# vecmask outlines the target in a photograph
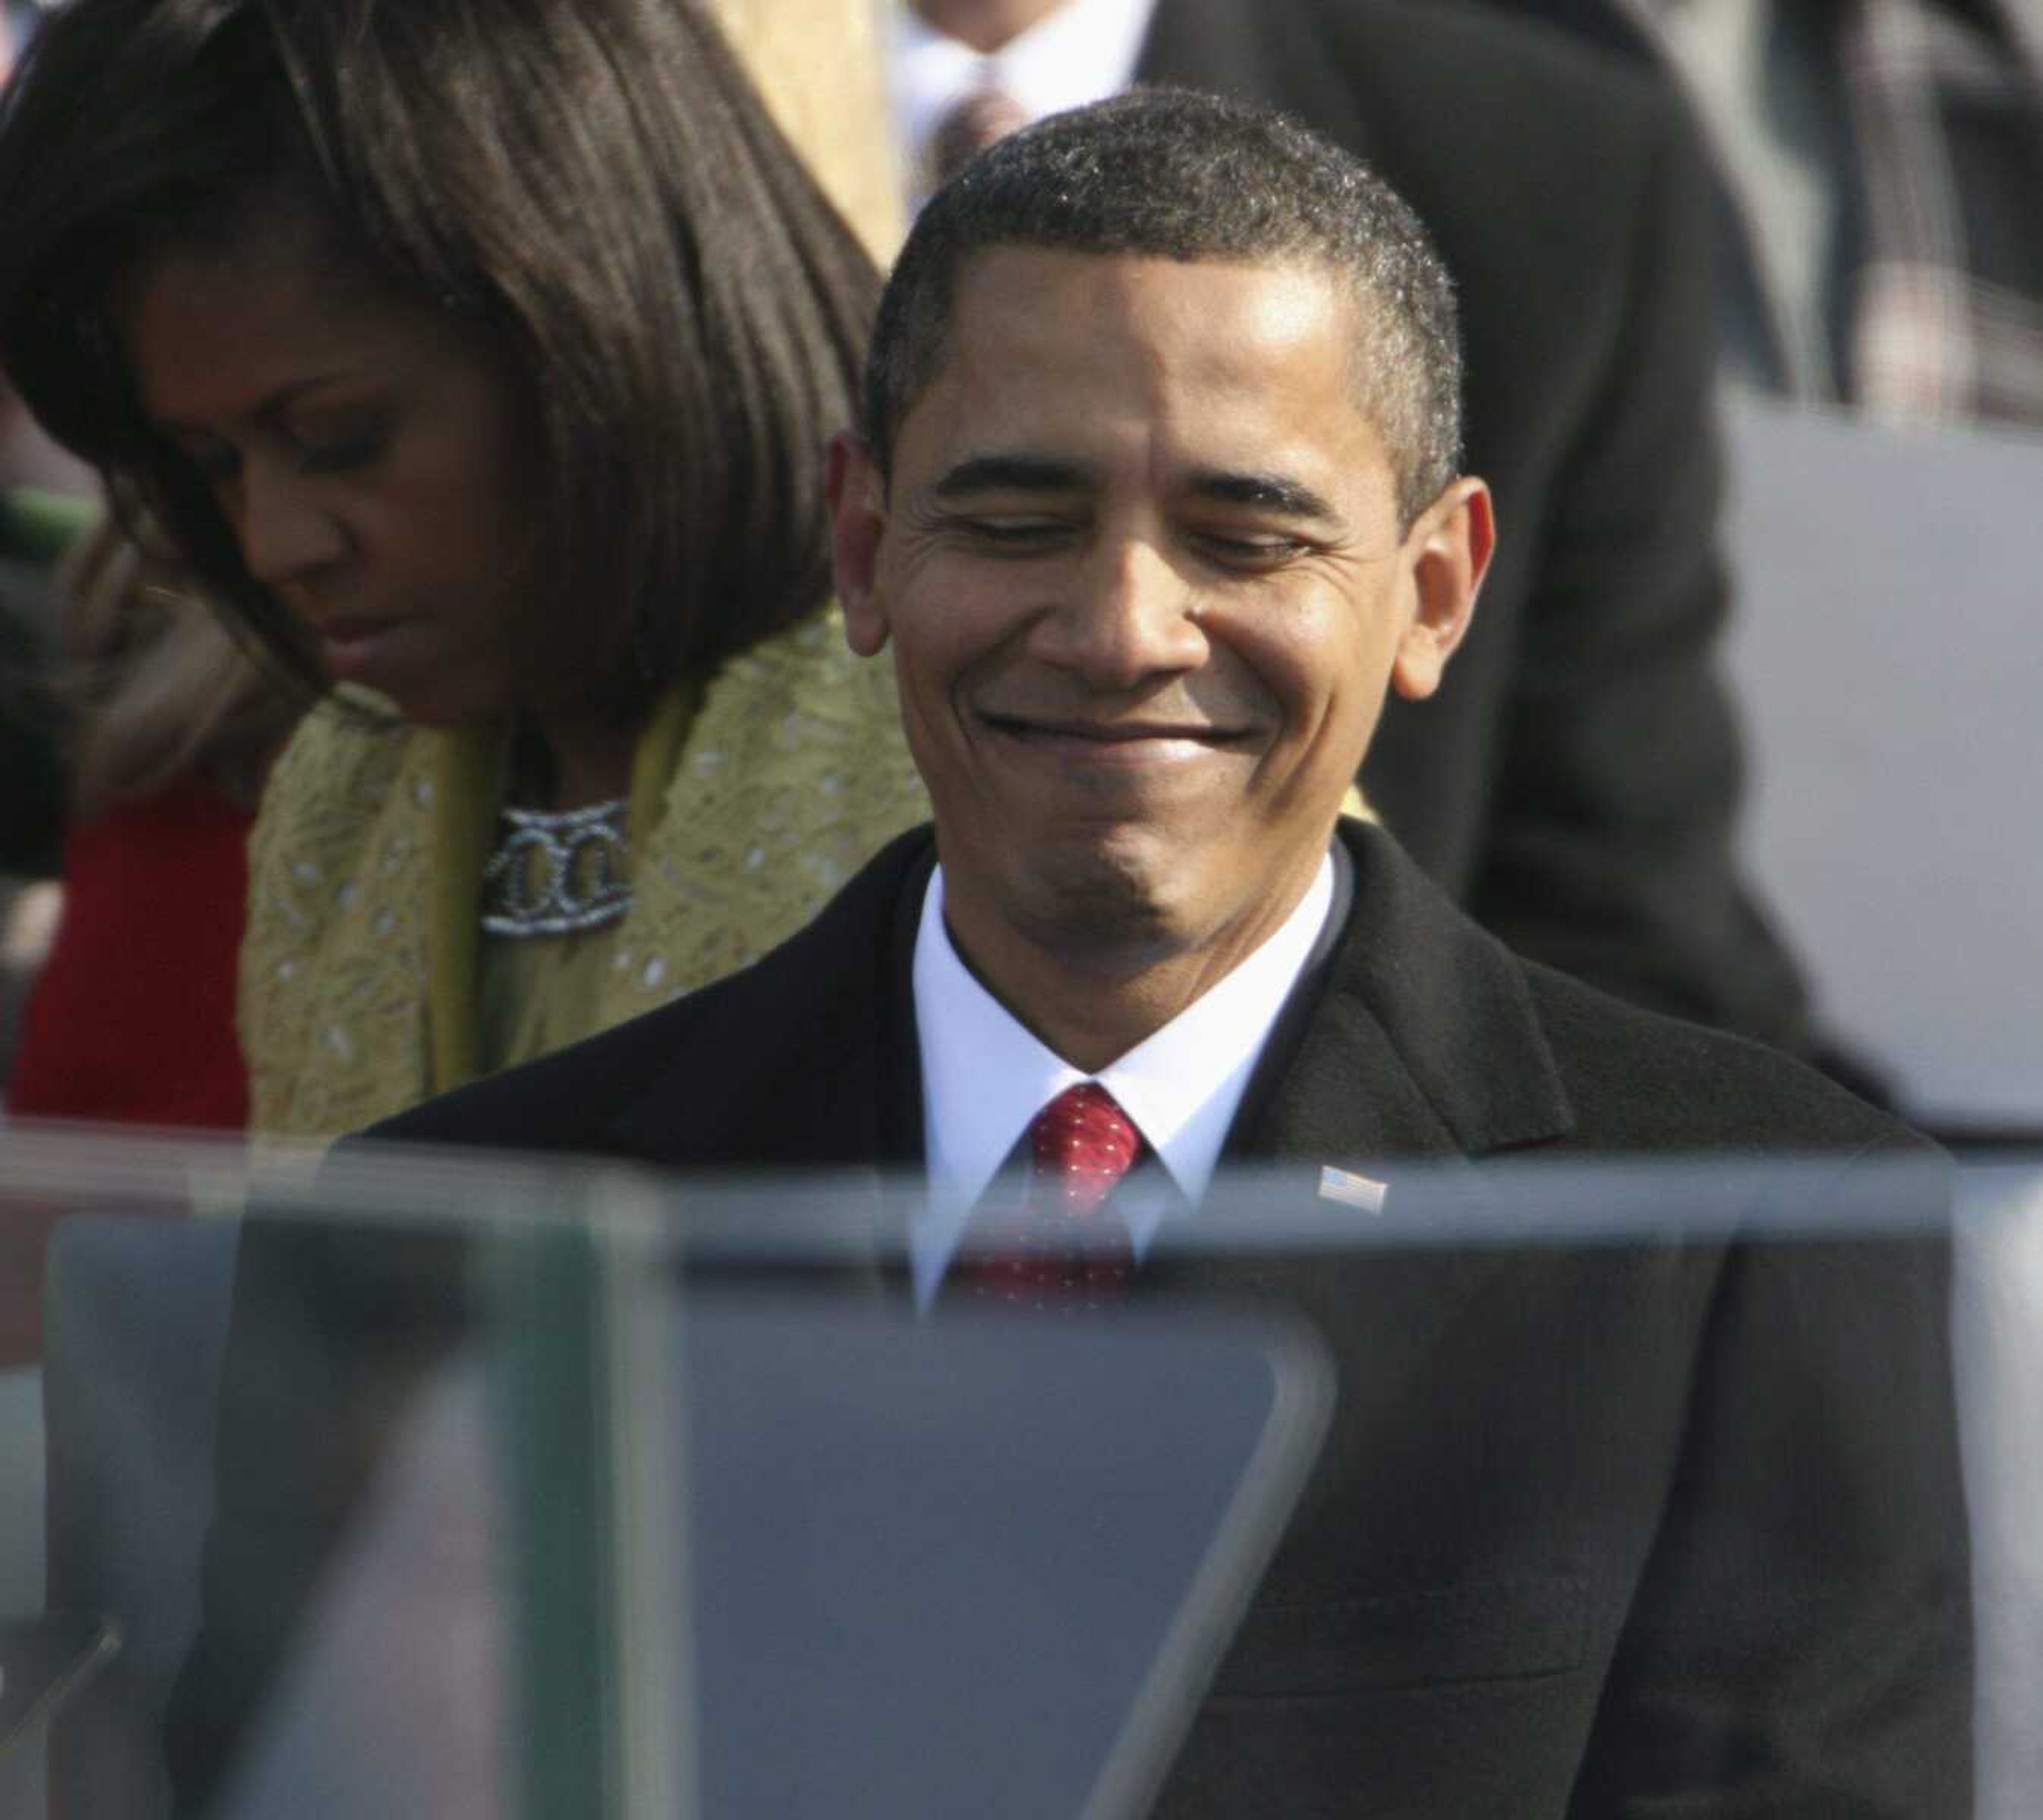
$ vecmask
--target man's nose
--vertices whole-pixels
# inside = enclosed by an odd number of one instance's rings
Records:
[[[1194,591],[1152,539],[1129,537],[1101,542],[1087,552],[1064,599],[1039,623],[1034,649],[1042,660],[1078,673],[1092,687],[1127,690],[1156,675],[1182,672],[1200,667],[1208,656],[1205,637],[1196,621]]]
[[[255,580],[273,588],[296,580],[338,560],[347,551],[347,537],[337,519],[320,502],[312,487],[282,464],[251,458],[243,461],[231,516],[245,565]]]

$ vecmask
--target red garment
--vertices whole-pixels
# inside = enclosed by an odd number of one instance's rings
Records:
[[[73,828],[67,847],[64,906],[52,952],[25,1009],[19,1049],[4,1091],[10,1115],[240,1129],[247,1121],[248,1083],[235,1030],[236,961],[244,924],[250,813],[215,784],[194,779]]]

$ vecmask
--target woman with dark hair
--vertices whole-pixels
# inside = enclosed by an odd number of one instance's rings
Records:
[[[284,679],[334,699],[309,715],[276,768],[255,835],[240,1012],[259,1129],[328,1136],[616,1021],[749,960],[798,925],[882,839],[924,813],[882,670],[849,660],[830,615],[821,448],[848,421],[875,282],[867,256],[788,145],[696,0],[73,0],[38,37],[0,113],[0,362],[45,426],[102,469],[124,514],[148,518]]]

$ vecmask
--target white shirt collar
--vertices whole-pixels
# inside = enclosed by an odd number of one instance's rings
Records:
[[[1257,1059],[1326,921],[1333,899],[1333,864],[1327,859],[1291,916],[1260,947],[1175,1018],[1096,1075],[1088,1076],[1050,1050],[995,998],[961,961],[944,925],[942,868],[933,872],[926,895],[913,961],[913,987],[922,1063],[925,1151],[931,1194],[923,1215],[911,1221],[910,1246],[918,1298],[929,1299],[977,1201],[1041,1107],[1070,1085],[1094,1078],[1112,1094],[1158,1155],[1186,1205],[1203,1198]],[[1139,1256],[1168,1209],[1161,1200],[1123,1207]]]
[[[895,119],[907,171],[918,171],[929,140],[946,113],[972,90],[991,82],[1012,97],[1032,120],[1115,95],[1132,83],[1156,0],[1065,0],[1064,4],[988,57],[933,29],[903,0],[893,8],[889,63]]]

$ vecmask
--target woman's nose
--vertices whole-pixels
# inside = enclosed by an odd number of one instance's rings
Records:
[[[250,458],[243,462],[231,515],[244,562],[252,577],[266,587],[279,587],[332,563],[347,551],[347,542],[339,521],[319,500],[312,487],[281,464]]]

